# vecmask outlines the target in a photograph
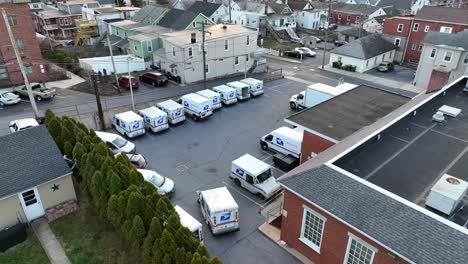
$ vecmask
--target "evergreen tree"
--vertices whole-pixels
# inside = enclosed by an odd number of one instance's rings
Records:
[[[169,217],[170,212],[166,202],[165,203],[164,198],[160,198],[157,203],[155,213],[160,217],[165,220],[166,219]]]
[[[75,137],[73,133],[70,129],[66,127],[62,127],[61,134],[61,139],[64,145],[65,145],[66,142],[70,142],[70,143],[73,147],[75,143]]]
[[[173,262],[173,260],[174,258],[172,253],[166,253],[164,256],[163,260],[163,264],[172,264]]]
[[[128,201],[126,210],[126,214],[128,219],[132,219],[135,215],[142,215],[144,214],[145,206],[145,199],[143,195],[138,192],[134,192],[130,193]]]
[[[136,250],[137,249],[141,246],[141,245],[145,237],[146,233],[144,225],[142,220],[140,216],[136,215],[133,220],[132,227],[130,231],[130,242],[131,240],[133,244]]]
[[[193,252],[197,250],[199,242],[194,238],[192,237],[192,233],[188,228],[181,226],[177,231],[175,235],[175,240],[178,247],[183,247],[186,251],[191,252]]]
[[[202,256],[202,260],[201,258],[202,262],[202,264],[210,264],[209,258],[205,257],[207,256]]]
[[[202,264],[202,259],[199,253],[197,252],[196,251],[193,255],[192,259],[190,263],[193,264]]]
[[[197,253],[201,254],[200,255],[200,256],[204,256],[208,258],[210,258],[210,257],[209,253],[207,249],[203,244],[199,244],[199,245],[197,249]]]
[[[162,228],[160,220],[156,217],[153,217],[152,219],[148,233],[154,237],[156,239],[160,239],[162,234]]]
[[[119,213],[119,200],[117,195],[112,195],[109,200],[108,202],[107,211],[107,217],[114,226],[114,227],[118,228],[120,226],[120,222],[121,216]]]
[[[163,262],[163,254],[161,250],[160,249],[156,249],[154,252],[152,260],[152,264],[162,264]]]
[[[184,248],[181,247],[177,248],[177,249],[175,253],[175,264],[186,264],[186,252]]]
[[[94,207],[98,209],[100,208],[100,203],[99,205],[100,199],[101,191],[104,186],[102,179],[103,179],[102,173],[99,171],[95,171],[94,175],[92,177],[90,186],[91,202],[94,206]]]
[[[126,240],[130,241],[130,232],[132,227],[132,223],[128,220],[125,220],[122,225],[121,228],[121,232],[124,236],[126,239]]]
[[[174,238],[171,232],[167,231],[165,228],[162,234],[160,242],[162,253],[165,254],[173,252],[175,252],[177,248],[177,246],[174,240]]]
[[[49,123],[49,129],[48,127],[49,132],[52,136],[54,140],[60,149],[62,149],[62,142],[61,138],[62,132],[62,127],[61,120],[57,117],[55,117],[51,119]]]
[[[175,212],[172,212],[167,220],[167,229],[172,233],[175,235],[175,234],[180,227],[181,226],[179,217],[177,213]]]
[[[144,201],[145,208],[143,218],[144,223],[146,228],[149,228],[151,224],[153,218],[155,214],[151,201],[151,197],[149,195],[144,197],[145,199],[145,203]]]
[[[118,219],[120,223],[121,224],[125,217],[125,213],[127,205],[127,198],[123,195],[119,195],[118,200],[118,205],[117,210],[118,214],[115,216],[118,216]]]
[[[147,263],[151,263],[152,257],[153,256],[152,251],[155,238],[154,237],[149,231],[148,233],[144,240],[143,245],[143,249],[142,247],[144,262]]]
[[[187,252],[186,255],[186,263],[191,263],[193,256],[194,255],[190,252]]]
[[[156,187],[152,184],[148,182],[145,181],[143,184],[143,188],[141,190],[142,194],[146,196],[151,195],[154,193],[157,193],[157,191]]]
[[[137,171],[134,169],[132,170],[131,171],[129,177],[131,185],[132,184],[138,186],[142,185],[144,183],[144,179],[142,175]]]
[[[222,262],[220,258],[216,256],[211,260],[210,264],[222,264]]]
[[[108,176],[107,174],[108,187],[109,193],[110,195],[114,194],[118,194],[123,188],[123,186],[119,176],[112,170],[110,170]]]
[[[64,145],[64,153],[66,154],[69,159],[73,159],[73,153],[72,155],[73,149],[73,145],[68,141],[66,141]]]
[[[54,113],[49,109],[47,109],[45,113],[45,119],[44,123],[45,125],[49,130],[49,123],[52,119],[56,117]]]
[[[87,151],[84,145],[79,142],[77,142],[74,147],[71,156],[76,163],[79,169],[81,167],[82,159],[82,158],[85,154],[87,155],[89,154],[86,154]]]

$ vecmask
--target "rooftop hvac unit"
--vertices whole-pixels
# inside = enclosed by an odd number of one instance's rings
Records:
[[[444,113],[442,114],[448,115],[446,116],[456,117],[460,114],[462,110],[460,109],[445,105],[444,105],[438,109],[438,111]]]
[[[432,117],[432,120],[438,122],[443,122],[445,119],[444,114],[441,112],[440,111],[436,112]]]
[[[445,173],[441,178],[432,188],[429,194],[426,199],[426,205],[439,211],[447,215],[452,214],[462,200],[466,193],[468,189],[468,182],[459,179]]]

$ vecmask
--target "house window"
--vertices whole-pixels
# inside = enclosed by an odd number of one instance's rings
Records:
[[[189,47],[188,52],[188,56],[193,56],[193,48],[191,47]]]
[[[433,48],[431,51],[429,58],[435,58],[435,57],[437,50],[438,49]]]
[[[152,51],[152,47],[151,43],[148,43],[148,51],[151,52]]]
[[[246,55],[246,62],[250,61],[249,60],[249,55]]]
[[[418,48],[418,51],[422,51],[423,45],[421,43]]]
[[[246,45],[249,45],[250,43],[250,36],[248,36],[250,35],[246,36]]]
[[[8,20],[10,24],[10,26],[16,26],[17,24],[17,16],[11,15],[9,15],[8,18]]]
[[[445,62],[451,62],[451,61],[453,54],[451,51],[447,51],[445,54],[444,59]]]
[[[326,218],[307,207],[304,206],[303,215],[301,230],[301,234],[299,239],[314,250],[320,253],[320,250]]]
[[[424,32],[428,32],[430,28],[429,24],[428,26],[427,24],[424,29]]]
[[[345,264],[352,264],[356,263],[363,264],[372,264],[374,256],[377,250],[362,240],[350,234],[349,240],[348,241],[347,250],[345,258]]]
[[[394,45],[398,46],[399,48],[401,41],[401,39],[400,38],[396,38],[394,41]]]
[[[208,73],[209,73],[209,65],[207,64],[205,64],[205,72]]]
[[[360,16],[356,16],[356,23],[359,22],[360,18]]]
[[[416,44],[412,44],[412,50],[416,50],[417,45]]]
[[[16,39],[16,45],[18,49],[25,49],[25,44],[23,39]]]
[[[419,23],[415,23],[413,26],[413,31],[416,32],[419,30]]]
[[[369,60],[367,60],[366,63],[366,67],[370,66],[369,65]]]
[[[347,21],[350,21],[351,16],[349,14],[347,17]]]
[[[192,22],[192,25],[195,29],[196,25],[196,22]]]
[[[446,27],[442,26],[440,30],[440,32],[445,33],[451,33],[452,32],[452,28],[450,27]]]
[[[6,68],[0,68],[0,79],[8,79],[9,77],[8,73]]]
[[[466,53],[464,59],[463,63],[466,64],[468,64],[468,53]]]
[[[228,40],[225,40],[224,45],[224,49],[227,50],[228,50],[229,45]]]
[[[340,13],[338,16],[338,20],[339,18],[341,21],[342,15]]]
[[[235,65],[238,65],[239,63],[239,58],[237,55],[235,58]]]
[[[397,31],[398,32],[402,32],[404,28],[404,25],[402,24],[398,24]]]
[[[176,56],[176,52],[175,47],[172,47],[172,54],[174,58]]]

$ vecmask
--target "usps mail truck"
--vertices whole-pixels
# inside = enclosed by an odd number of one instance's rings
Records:
[[[221,97],[221,100],[224,105],[229,105],[237,103],[237,94],[236,89],[226,85],[222,85],[214,87],[213,86],[212,90],[219,93]]]
[[[132,138],[145,134],[145,129],[143,119],[142,117],[132,111],[128,111],[126,112],[117,114],[113,117],[112,124],[117,131],[121,134],[127,137]]]
[[[270,198],[276,194],[281,190],[281,187],[272,174],[271,166],[264,162],[248,154],[246,154],[232,162],[231,169],[230,178],[233,179],[237,186],[241,186],[262,199],[266,199]]]
[[[255,97],[264,93],[263,84],[263,80],[260,80],[252,78],[247,78],[239,81],[248,85],[249,85],[250,91],[251,96]]]
[[[203,241],[202,224],[198,221],[191,215],[178,205],[175,205],[174,208],[179,216],[181,225],[189,229],[192,233],[193,237],[194,237],[202,243],[203,243]]]
[[[260,139],[260,144],[263,150],[271,149],[277,152],[294,157],[298,159],[300,158],[302,141],[303,139],[303,133],[291,128],[287,127],[281,127],[264,136]]]
[[[209,117],[213,113],[211,104],[212,104],[210,99],[194,93],[190,93],[185,95],[180,98],[178,102],[184,106],[184,110],[186,115],[191,116],[195,121]]]
[[[200,204],[201,211],[211,233],[215,235],[233,231],[239,231],[239,208],[236,202],[226,187],[221,187],[219,188],[202,191],[197,191],[198,197],[198,201]]]
[[[168,122],[173,125],[181,122],[185,121],[184,108],[182,105],[172,100],[167,100],[162,102],[161,102],[156,105],[159,109],[163,111],[167,114]]]
[[[227,86],[231,87],[235,89],[236,89],[237,96],[238,100],[245,100],[250,98],[250,92],[249,85],[246,84],[238,81],[233,82],[227,83]]]
[[[211,100],[212,104],[212,109],[214,110],[218,109],[222,107],[220,94],[214,91],[207,89],[206,89],[196,92],[196,94],[197,94],[207,98]]]
[[[153,106],[148,108],[138,111],[138,114],[143,118],[145,127],[146,129],[156,133],[157,132],[162,131],[168,129],[169,126],[167,120],[167,113]]]

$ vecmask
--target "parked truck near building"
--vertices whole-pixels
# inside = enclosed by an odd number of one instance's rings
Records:
[[[236,89],[236,92],[238,100],[245,100],[250,98],[250,90],[249,85],[238,81],[233,82],[227,83],[227,87],[228,86]]]
[[[156,133],[157,132],[165,130],[169,128],[169,126],[167,120],[167,113],[153,106],[148,108],[138,111],[138,114],[142,117],[144,121],[144,125],[146,129]]]
[[[212,90],[206,89],[196,92],[196,94],[197,94],[207,98],[211,100],[212,106],[213,111],[222,107],[221,100],[221,95],[217,92],[216,92]]]
[[[213,113],[212,104],[211,100],[205,97],[195,93],[190,93],[192,94],[187,94],[181,97],[178,102],[184,106],[184,110],[186,115],[192,117],[195,121],[209,117]]]
[[[353,84],[347,83],[341,83],[335,87],[320,83],[316,83],[311,85],[310,85],[303,91],[298,94],[293,95],[290,99],[290,105],[291,109],[296,110],[312,107],[330,99],[334,97],[350,90],[358,86]]]
[[[161,110],[167,113],[168,122],[172,125],[185,121],[184,108],[183,106],[172,100],[167,100],[157,104],[157,107]]]
[[[294,158],[298,159],[300,158],[302,141],[303,139],[303,134],[296,130],[288,127],[281,127],[265,135],[261,138],[260,143],[262,149],[265,150],[271,149],[277,152],[294,157]]]
[[[228,187],[221,187],[219,188],[202,191],[197,191],[198,199],[203,217],[205,220],[211,233],[215,235],[233,231],[239,231],[239,207],[227,188]]]
[[[113,117],[112,124],[115,129],[121,134],[127,137],[132,138],[137,136],[144,135],[146,131],[142,117],[132,111],[128,111],[126,112],[117,114]]]
[[[264,93],[263,84],[263,80],[253,79],[255,78],[246,78],[239,81],[248,85],[249,85],[250,94],[254,97],[260,95]]]
[[[191,215],[178,205],[175,205],[174,208],[179,216],[181,225],[187,228],[192,232],[192,236],[194,237],[202,243],[203,243],[203,239],[202,224],[198,221]]]
[[[221,100],[224,105],[229,105],[237,103],[237,94],[236,89],[226,85],[218,85],[220,86],[213,87],[212,90],[219,93],[221,96]]]

